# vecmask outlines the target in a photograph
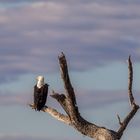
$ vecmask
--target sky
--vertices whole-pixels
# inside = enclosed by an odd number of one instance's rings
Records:
[[[137,103],[140,104],[140,75],[140,30],[140,1],[138,0],[81,0],[0,0],[0,140],[87,140],[91,139],[84,136],[72,128],[56,120],[46,113],[40,112],[36,112],[27,105],[33,102],[33,87],[36,81],[35,78],[39,75],[45,75],[45,81],[50,85],[49,90],[49,95],[53,89],[57,92],[64,92],[63,82],[62,82],[59,69],[58,57],[63,51],[67,58],[71,81],[75,91],[80,112],[83,117],[89,121],[116,131],[120,127],[117,118],[117,113],[123,119],[130,110],[127,93],[128,73],[128,68],[127,59],[130,54],[133,62],[134,71],[133,92]],[[122,140],[139,140],[140,120],[140,113],[138,112],[127,128]],[[48,96],[47,105],[62,111],[60,105],[52,98]]]

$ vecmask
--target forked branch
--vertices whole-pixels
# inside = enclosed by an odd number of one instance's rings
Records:
[[[107,129],[107,128],[100,126],[94,124],[89,122],[82,117],[79,112],[78,106],[77,106],[75,93],[71,83],[69,75],[68,70],[67,62],[64,54],[62,53],[58,58],[59,60],[61,75],[64,85],[65,90],[66,92],[66,96],[65,94],[61,94],[55,93],[53,90],[53,95],[52,93],[51,97],[57,100],[62,107],[66,113],[66,115],[63,114],[58,112],[57,110],[50,107],[45,107],[41,110],[48,113],[58,120],[63,122],[73,127],[77,130],[84,135],[88,136],[97,140],[120,140],[127,126],[130,121],[134,116],[139,108],[139,107],[135,102],[132,91],[133,73],[133,69],[131,59],[129,56],[128,63],[129,72],[128,85],[128,94],[130,102],[132,109],[130,112],[122,122],[118,114],[118,118],[120,126],[119,130],[115,132],[115,131]],[[29,105],[32,107],[33,109],[33,105]]]
[[[128,94],[130,105],[132,108],[129,114],[127,115],[123,121],[123,122],[120,123],[120,127],[118,131],[119,138],[121,138],[123,134],[123,133],[125,130],[127,126],[130,121],[134,116],[138,110],[139,108],[139,107],[135,102],[135,101],[132,91],[133,77],[133,66],[131,60],[131,56],[129,56],[128,63],[128,74],[129,72],[128,79]],[[120,121],[120,118],[119,119]]]

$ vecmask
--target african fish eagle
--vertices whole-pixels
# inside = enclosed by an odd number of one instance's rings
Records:
[[[35,110],[39,111],[45,106],[47,98],[48,92],[48,87],[49,85],[45,83],[44,82],[44,77],[43,76],[39,76],[36,78],[37,82],[36,85],[34,87],[34,104]]]

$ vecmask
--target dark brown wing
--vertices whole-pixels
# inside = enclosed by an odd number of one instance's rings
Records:
[[[48,91],[48,86],[46,83],[43,87],[39,88],[35,85],[34,90],[34,101],[35,109],[39,111],[44,107],[47,99]]]
[[[37,105],[39,101],[39,97],[37,96],[39,96],[37,90],[37,86],[35,84],[34,89],[34,105],[36,110],[37,106]]]
[[[48,90],[48,85],[46,83],[43,87],[43,97],[42,95],[43,99],[42,97],[43,106],[45,106],[47,100]]]

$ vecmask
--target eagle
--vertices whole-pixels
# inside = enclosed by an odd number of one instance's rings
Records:
[[[34,87],[34,107],[36,111],[39,111],[45,106],[47,98],[48,92],[48,87],[49,85],[45,83],[44,82],[44,77],[43,76],[39,76],[36,78],[37,82],[36,85]]]

